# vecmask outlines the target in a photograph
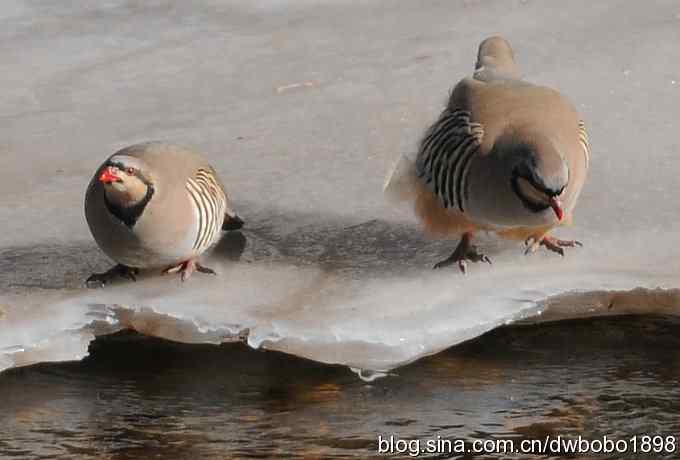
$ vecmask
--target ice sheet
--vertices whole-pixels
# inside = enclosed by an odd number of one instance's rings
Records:
[[[84,5],[80,3],[8,2],[0,13],[0,83],[5,89],[0,96],[0,310],[0,369],[45,360],[82,359],[90,339],[126,327],[178,341],[216,343],[244,338],[250,344],[361,369],[385,371],[516,320],[627,313],[678,313],[680,258],[678,102],[680,98],[680,9],[674,1],[656,2],[654,8],[631,2],[468,2],[280,2],[260,2],[100,2]],[[578,206],[574,225],[559,232],[586,244],[562,259],[550,253],[524,257],[521,247],[487,238],[480,243],[494,260],[494,266],[473,266],[465,278],[452,271],[434,272],[428,267],[451,252],[454,242],[431,241],[421,234],[409,209],[388,204],[380,191],[386,171],[400,154],[412,152],[425,127],[438,115],[451,85],[472,70],[478,41],[500,32],[513,43],[522,69],[531,81],[556,86],[574,101],[588,123],[593,151],[591,175]],[[246,226],[242,234],[229,234],[207,260],[220,272],[218,277],[195,276],[182,286],[175,278],[150,278],[93,292],[81,288],[88,274],[110,266],[89,236],[81,208],[85,186],[101,160],[119,147],[154,138],[191,145],[205,152],[223,177]]]

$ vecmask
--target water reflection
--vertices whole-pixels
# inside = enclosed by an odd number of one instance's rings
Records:
[[[124,332],[92,343],[91,357],[80,363],[51,364],[15,369],[0,375],[0,456],[4,458],[68,458],[76,456],[86,458],[367,458],[375,456],[378,434],[412,438],[540,438],[550,434],[625,437],[635,434],[671,434],[680,432],[680,323],[667,318],[629,317],[503,329],[395,371],[395,375],[366,384],[344,367],[327,366],[272,352],[254,351],[240,344],[186,346]]]

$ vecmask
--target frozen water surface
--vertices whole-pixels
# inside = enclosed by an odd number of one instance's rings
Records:
[[[0,369],[39,362],[83,358],[93,337],[126,328],[182,342],[215,343],[233,340],[367,371],[386,371],[512,322],[637,313],[677,314],[680,310],[680,195],[677,121],[680,117],[680,9],[677,2],[631,3],[573,1],[567,9],[557,2],[438,2],[424,8],[419,2],[267,1],[248,7],[245,2],[10,2],[0,8],[0,121]],[[388,204],[380,191],[386,171],[399,155],[413,151],[425,127],[437,116],[453,83],[472,71],[478,41],[497,32],[510,38],[527,79],[559,88],[574,101],[589,125],[593,151],[590,177],[577,209],[574,225],[560,230],[558,235],[582,240],[586,247],[569,251],[564,259],[547,253],[524,257],[520,246],[486,238],[480,242],[495,262],[493,266],[472,266],[465,278],[452,270],[435,272],[429,268],[452,250],[456,242],[432,241],[422,235],[409,209]],[[246,225],[242,233],[227,234],[205,261],[220,273],[217,277],[196,275],[183,285],[174,277],[150,277],[93,291],[81,287],[86,276],[110,266],[89,235],[81,209],[85,186],[103,158],[122,146],[154,138],[192,145],[206,153],[222,176]]]

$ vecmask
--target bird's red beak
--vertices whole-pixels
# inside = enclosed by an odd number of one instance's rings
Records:
[[[111,167],[107,167],[100,175],[98,180],[104,184],[110,184],[114,182],[120,182],[121,180],[122,179],[113,172]]]
[[[555,197],[551,197],[549,203],[555,214],[560,222],[562,221],[564,217],[564,213],[561,202]]]

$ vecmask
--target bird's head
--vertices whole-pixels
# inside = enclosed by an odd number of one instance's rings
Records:
[[[124,155],[115,155],[108,160],[100,171],[98,178],[99,182],[103,185],[107,202],[115,207],[124,209],[134,207],[148,200],[153,192],[153,181],[149,174],[146,164],[140,159],[135,157]]]
[[[521,143],[514,146],[514,157],[516,161],[511,171],[511,184],[513,192],[527,210],[537,215],[551,209],[559,223],[563,220],[565,213],[561,199],[568,184],[569,178],[569,170],[566,162],[559,152],[550,146],[538,146],[525,143]]]

